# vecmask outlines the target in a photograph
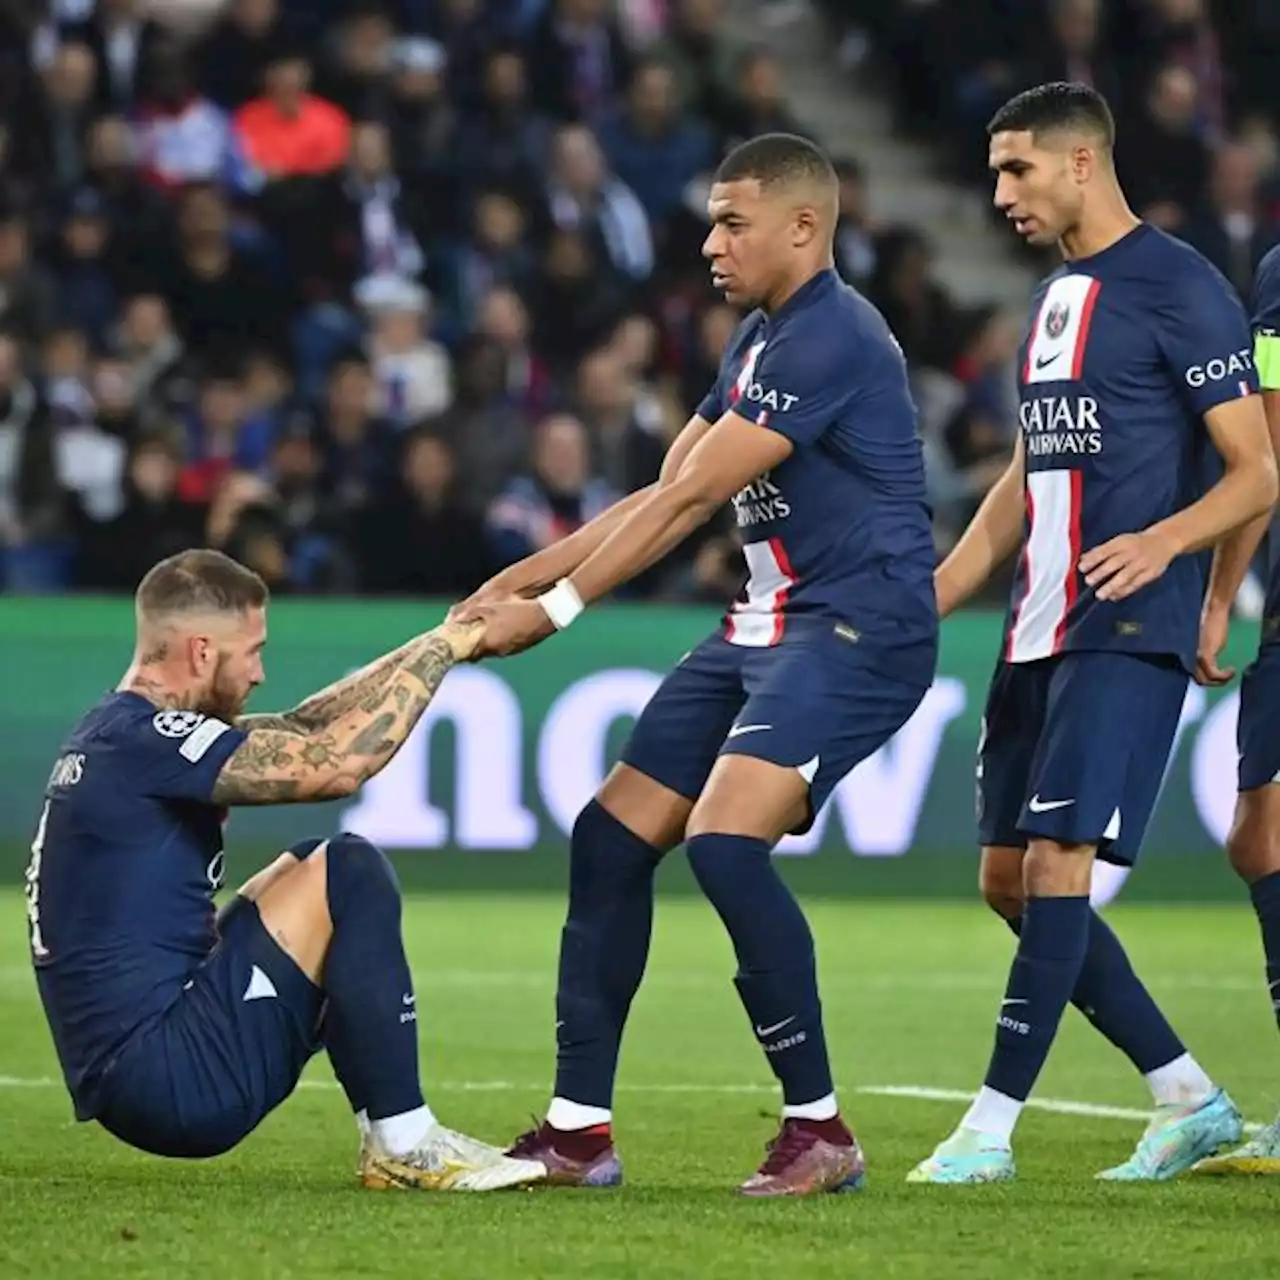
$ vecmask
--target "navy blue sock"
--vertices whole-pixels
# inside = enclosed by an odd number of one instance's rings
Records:
[[[579,814],[572,833],[568,916],[562,932],[557,995],[557,1065],[555,1095],[586,1106],[610,1107],[623,1027],[647,961],[652,927],[654,874],[661,854],[626,827],[594,799]]]
[[[1280,1026],[1280,871],[1268,874],[1250,885],[1250,895],[1260,924],[1266,964],[1266,973],[1270,996],[1277,1020]]]
[[[1175,1060],[1187,1050],[1135,972],[1120,941],[1098,913],[1091,910],[1087,951],[1071,1001],[1103,1036],[1123,1052],[1144,1075]],[[1020,917],[1006,922],[1016,935],[1020,930]]]
[[[382,851],[360,836],[343,833],[329,840],[326,854],[327,894],[333,934],[321,981],[328,1001],[321,1033],[332,1065],[354,1111],[366,1111],[372,1121],[411,1111],[423,1104],[419,1075],[416,1011],[412,979],[402,943],[400,891],[394,870]]]
[[[826,1097],[833,1089],[818,992],[813,940],[806,918],[773,864],[766,841],[746,836],[703,834],[688,840],[688,858],[697,880],[725,924],[734,945],[739,967],[735,983],[756,1035],[783,1090],[786,1104],[801,1105]]]
[[[1018,946],[998,1020],[995,1046],[985,1081],[986,1086],[1015,1100],[1026,1101],[1044,1064],[1064,1012],[1079,979],[1088,945],[1091,913],[1088,896],[1074,897],[1033,897],[1028,900],[1020,930]]]

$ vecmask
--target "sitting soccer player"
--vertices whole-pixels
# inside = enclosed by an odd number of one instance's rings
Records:
[[[133,661],[117,689],[105,695],[72,729],[50,774],[26,880],[30,943],[40,993],[78,1120],[94,1120],[132,1147],[171,1157],[209,1157],[234,1147],[292,1092],[308,1059],[323,1046],[362,1129],[359,1175],[365,1187],[484,1191],[541,1180],[546,1168],[451,1131],[437,1123],[420,1090],[413,984],[401,941],[399,884],[383,852],[354,834],[301,841],[248,882],[215,920],[212,902],[224,869],[222,827],[226,806],[324,800],[345,795],[386,765],[417,722],[451,666],[474,650],[482,628],[448,623],[415,639],[280,716],[241,716],[246,697],[263,679],[267,589],[256,575],[217,551],[190,551],[160,562],[143,578],[136,595],[137,643]]]

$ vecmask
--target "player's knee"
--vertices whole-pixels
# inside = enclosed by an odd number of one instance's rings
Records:
[[[1273,848],[1274,842],[1268,839],[1267,827],[1246,807],[1243,812],[1237,815],[1227,839],[1226,850],[1231,866],[1246,884],[1251,884],[1280,867],[1280,848]]]
[[[980,892],[989,908],[1006,920],[1014,920],[1022,916],[1025,909],[1025,901],[1020,884],[1011,886],[1001,879],[989,879],[985,870],[980,874]]]
[[[1023,859],[1021,850],[990,848],[984,849],[979,872],[979,890],[984,900],[991,909],[1007,920],[1015,920],[1021,916],[1025,908],[1025,894],[1023,886]]]
[[[1023,890],[1026,897],[1088,896],[1090,892],[1095,848],[1088,845],[1066,844],[1044,837],[1032,841],[1023,863]]]
[[[352,833],[344,832],[328,839],[325,855],[328,897],[331,919],[337,924],[346,906],[358,897],[374,895],[398,903],[400,896],[399,882],[393,866],[382,850],[363,837]]]

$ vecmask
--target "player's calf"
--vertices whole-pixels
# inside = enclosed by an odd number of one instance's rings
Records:
[[[664,853],[682,838],[691,802],[625,763],[617,765],[596,797],[578,814],[571,837],[569,906],[561,940],[556,1006],[557,1069],[554,1094],[544,1125],[517,1138],[509,1153],[542,1161],[549,1170],[549,1181],[559,1185],[614,1186],[622,1181],[622,1168],[611,1138],[612,1096],[621,1038],[631,1004],[646,966],[652,925],[654,873]]]
[[[691,815],[687,848],[691,869],[729,932],[738,962],[735,984],[756,1036],[783,1090],[783,1125],[762,1167],[740,1189],[747,1195],[806,1194],[860,1181],[863,1169],[861,1150],[839,1116],[823,1027],[812,934],[801,909],[772,864],[771,849],[780,834],[803,818],[808,800],[808,783],[798,770],[747,757],[731,756],[719,759],[705,794]]]

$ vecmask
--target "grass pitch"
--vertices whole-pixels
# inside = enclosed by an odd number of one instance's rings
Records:
[[[1280,1182],[1198,1180],[1134,1188],[1093,1183],[1091,1174],[1126,1157],[1143,1126],[1138,1119],[1029,1110],[1016,1136],[1020,1179],[1006,1188],[915,1188],[902,1179],[959,1117],[964,1104],[874,1090],[973,1090],[981,1081],[1013,938],[978,904],[812,901],[828,1028],[843,1103],[869,1154],[869,1185],[859,1194],[785,1203],[741,1202],[731,1189],[755,1167],[776,1124],[777,1097],[730,983],[732,952],[710,907],[698,900],[660,900],[654,950],[625,1045],[615,1122],[629,1184],[613,1192],[542,1190],[478,1197],[363,1192],[354,1185],[355,1129],[323,1059],[315,1061],[302,1088],[237,1151],[213,1162],[169,1162],[135,1153],[71,1118],[27,963],[20,894],[0,894],[5,919],[0,958],[0,1276],[257,1277],[699,1277],[707,1280],[845,1273],[865,1277],[1274,1277],[1280,1269]],[[556,895],[412,897],[405,911],[429,1098],[443,1121],[498,1142],[511,1137],[545,1106],[551,1076],[554,970],[563,903]],[[1108,914],[1191,1048],[1255,1121],[1270,1119],[1280,1095],[1280,1048],[1264,985],[1256,927],[1247,908],[1127,905]],[[1071,1010],[1037,1096],[1115,1108],[1146,1108],[1147,1091],[1130,1066]]]

